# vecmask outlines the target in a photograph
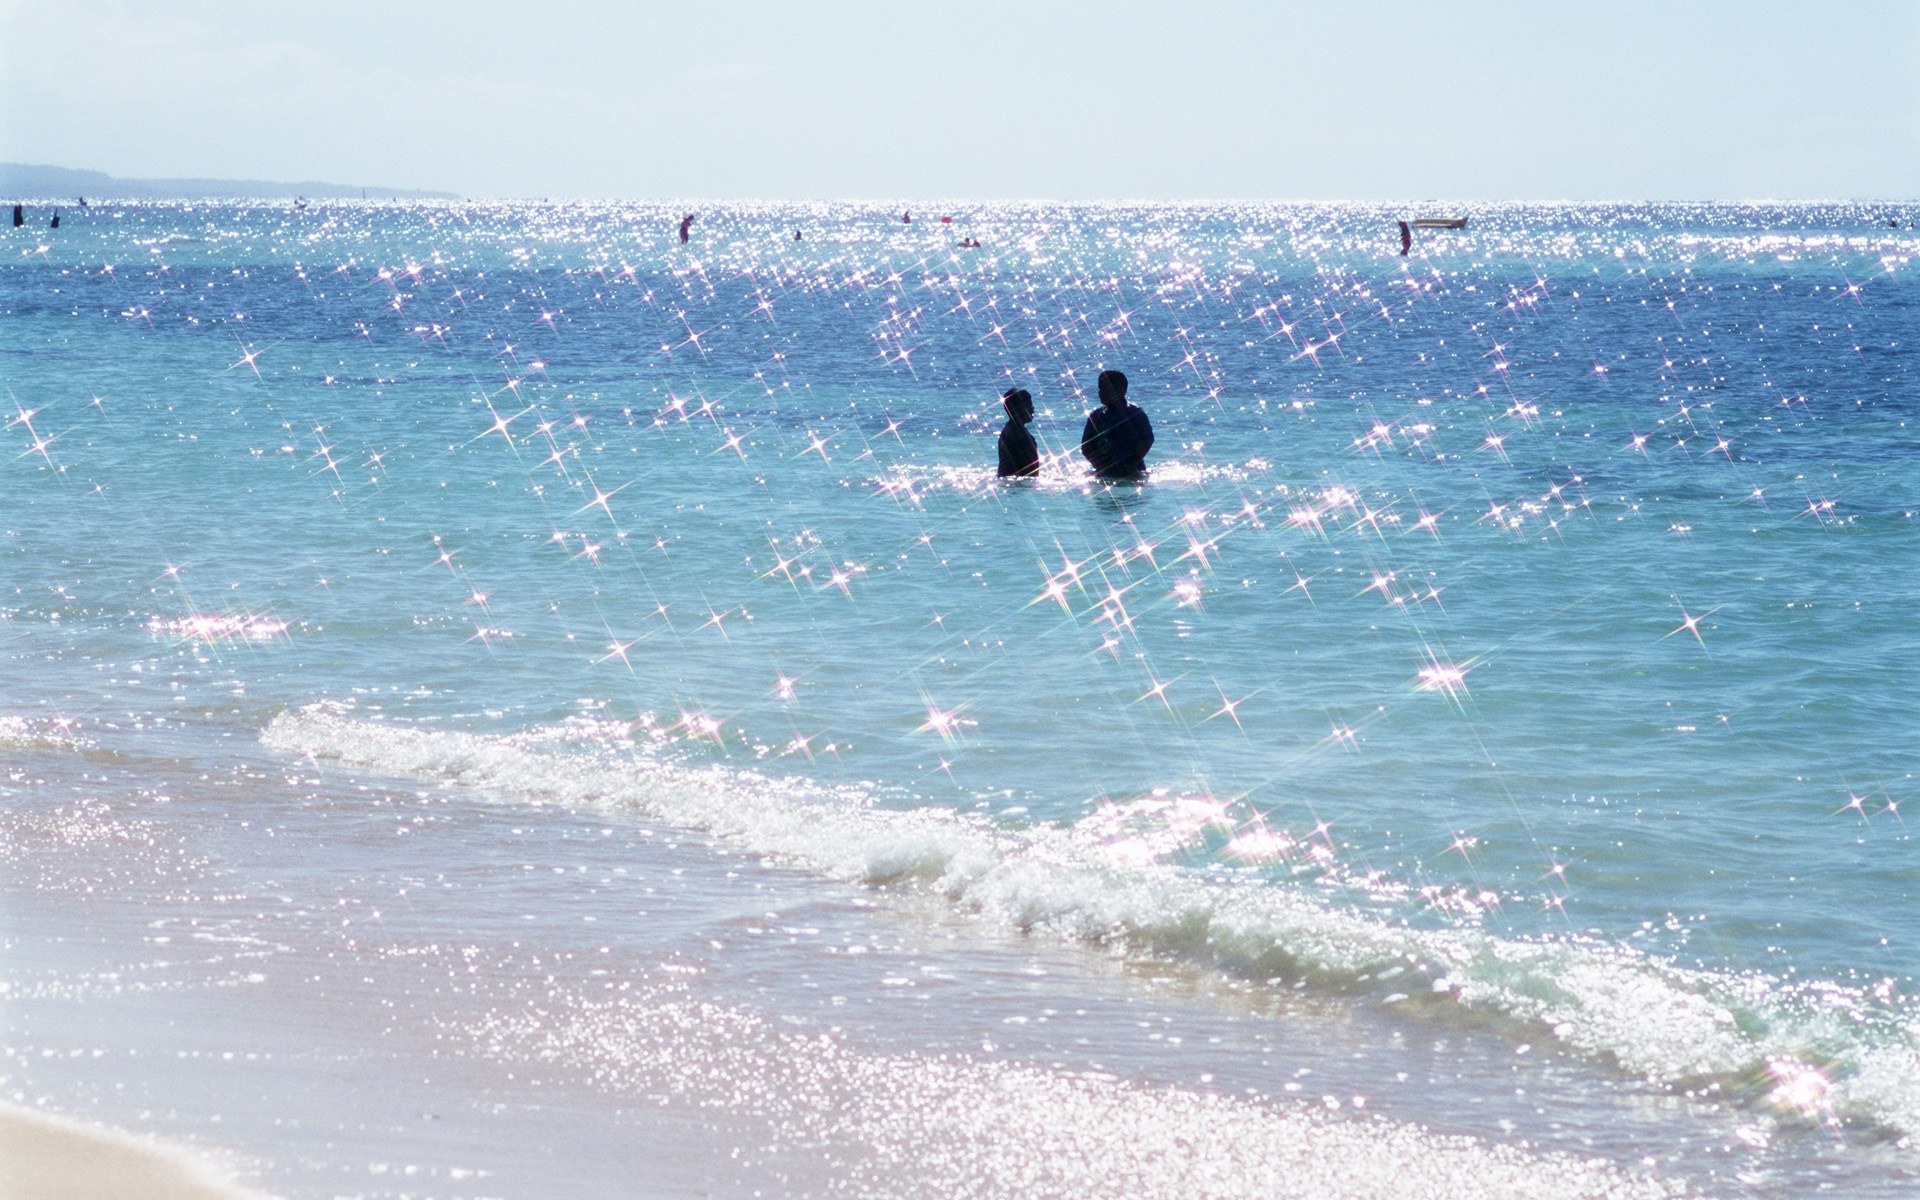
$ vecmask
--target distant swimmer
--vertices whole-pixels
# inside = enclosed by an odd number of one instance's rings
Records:
[[[16,203],[13,207],[12,222],[14,227],[18,228],[24,225],[24,212],[23,205]]]
[[[999,436],[998,445],[998,477],[1035,477],[1041,472],[1036,441],[1027,427],[1034,418],[1034,405],[1030,393],[1024,389],[1015,388],[1003,393],[1003,403],[1008,419]]]
[[[800,230],[796,229],[794,233],[794,240],[798,242],[803,240],[803,236]]]
[[[681,221],[679,228],[679,239],[682,244],[689,242],[690,228],[695,219],[695,214],[686,214]]]
[[[59,211],[56,209],[51,219],[50,224],[50,229],[59,229],[61,220]]]
[[[1124,374],[1116,370],[1103,370],[1098,377],[1098,392],[1102,407],[1088,415],[1082,434],[1081,451],[1099,477],[1107,479],[1139,478],[1145,474],[1145,459],[1154,442],[1154,434],[1146,412],[1127,401],[1128,380]]]
[[[83,208],[88,207],[88,202],[84,196],[77,197],[77,205]]]
[[[911,223],[912,219],[910,211],[904,211],[902,214],[902,219],[903,223]]]
[[[970,249],[979,248],[983,244],[968,234],[959,245],[959,248]]]
[[[1398,222],[1400,239],[1400,256],[1408,256],[1412,242],[1411,232],[1408,222],[1402,220]]]

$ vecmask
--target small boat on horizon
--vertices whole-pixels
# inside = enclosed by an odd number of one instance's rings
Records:
[[[1466,228],[1469,218],[1465,217],[1427,217],[1414,219],[1411,223],[1413,228],[1420,229],[1432,229],[1461,230]]]

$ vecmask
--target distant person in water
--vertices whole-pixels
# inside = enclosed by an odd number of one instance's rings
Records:
[[[1124,374],[1116,370],[1103,370],[1098,377],[1098,392],[1102,407],[1088,415],[1081,438],[1081,451],[1098,477],[1108,479],[1140,478],[1146,473],[1145,459],[1154,442],[1154,435],[1147,413],[1127,401],[1128,380]]]
[[[690,228],[695,219],[695,214],[686,214],[683,218],[679,228],[679,239],[682,244],[689,242]]]
[[[1008,419],[999,436],[998,447],[998,477],[1031,477],[1040,474],[1039,456],[1036,442],[1027,427],[1034,418],[1034,405],[1030,393],[1024,389],[1014,388],[1003,394],[1003,403]]]
[[[24,206],[16,203],[13,207],[13,226],[17,228],[24,225]]]

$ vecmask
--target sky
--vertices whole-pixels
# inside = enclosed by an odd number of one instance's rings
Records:
[[[436,189],[469,196],[592,199],[1480,200],[1905,199],[1920,197],[1920,0],[1493,2],[1014,0],[622,3],[557,0],[91,3],[0,0],[0,160],[100,170],[117,176],[239,178]]]

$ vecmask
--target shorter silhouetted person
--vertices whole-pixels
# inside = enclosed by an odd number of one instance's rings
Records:
[[[1411,231],[1407,220],[1398,221],[1400,242],[1400,256],[1408,256],[1412,242]]]
[[[800,230],[796,229],[794,233],[794,240],[798,242],[803,240],[803,236]]]
[[[690,228],[695,219],[695,214],[686,214],[681,221],[679,229],[679,239],[682,244],[689,242]]]
[[[50,228],[57,230],[60,226],[60,212],[56,209],[50,221]]]
[[[1008,419],[999,436],[998,447],[998,476],[1003,477],[1032,477],[1041,473],[1037,443],[1027,427],[1034,418],[1034,405],[1030,393],[1024,389],[1015,388],[1003,394],[1003,403]]]
[[[902,219],[903,223],[912,223],[912,218],[909,210],[902,213]]]
[[[1147,413],[1127,401],[1128,380],[1124,374],[1116,370],[1103,370],[1098,377],[1097,388],[1102,407],[1089,414],[1082,432],[1081,451],[1098,477],[1109,479],[1138,478],[1145,473],[1145,459],[1154,442],[1154,434]]]

